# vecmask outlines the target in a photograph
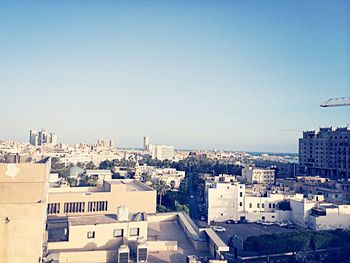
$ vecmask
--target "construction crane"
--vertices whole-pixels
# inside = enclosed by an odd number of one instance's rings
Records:
[[[342,97],[338,98],[333,98],[329,99],[326,101],[320,104],[320,107],[331,107],[346,106],[350,106],[350,97]]]

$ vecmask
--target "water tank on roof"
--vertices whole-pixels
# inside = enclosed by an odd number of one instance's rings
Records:
[[[128,209],[124,204],[123,206],[119,206],[117,209],[117,217],[118,221],[128,221],[129,219],[129,214]]]

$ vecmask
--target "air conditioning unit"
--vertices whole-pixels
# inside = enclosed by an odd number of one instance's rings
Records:
[[[130,251],[128,246],[126,245],[121,245],[118,250],[118,263],[129,263],[129,257]]]
[[[138,237],[137,240],[137,255],[136,262],[147,262],[148,258],[148,251],[147,244],[144,238],[145,237]]]

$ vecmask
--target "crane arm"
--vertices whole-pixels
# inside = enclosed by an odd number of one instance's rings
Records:
[[[324,102],[319,106],[321,107],[331,107],[346,106],[350,106],[350,97],[341,97],[339,98],[332,98]]]

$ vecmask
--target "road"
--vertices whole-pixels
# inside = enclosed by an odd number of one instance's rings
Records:
[[[200,218],[199,204],[198,197],[195,191],[194,192],[193,179],[193,175],[194,174],[190,173],[188,175],[188,183],[190,198],[189,196],[189,203],[190,213],[190,217],[195,220],[199,220]],[[192,195],[193,197],[192,199],[191,197]]]

